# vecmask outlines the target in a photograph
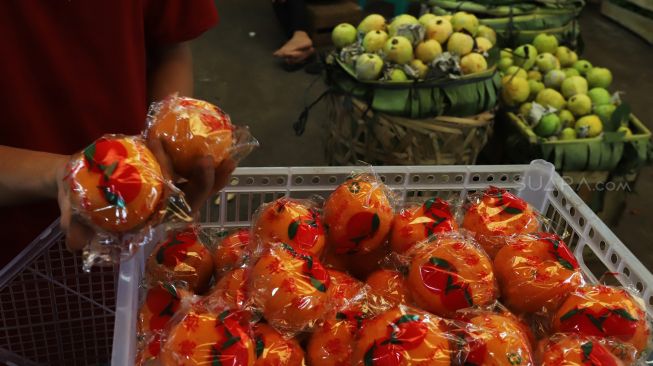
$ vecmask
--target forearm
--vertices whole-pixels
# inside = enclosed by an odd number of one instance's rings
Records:
[[[192,96],[193,92],[193,80],[192,57],[190,47],[188,43],[180,43],[170,46],[157,48],[151,52],[151,58],[149,74],[150,75],[149,88],[149,95],[150,101],[156,101],[174,93],[178,93],[179,95]]]
[[[19,204],[46,198],[57,199],[57,172],[69,160],[68,156],[15,148],[0,145],[0,206]]]

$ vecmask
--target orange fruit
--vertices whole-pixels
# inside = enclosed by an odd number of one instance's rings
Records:
[[[330,268],[349,273],[356,278],[364,280],[373,272],[378,270],[381,261],[390,254],[389,248],[387,245],[383,245],[366,254],[359,254],[354,256],[345,254],[336,254],[334,248],[328,246],[325,250],[323,263]]]
[[[207,290],[213,271],[213,259],[211,253],[199,239],[196,227],[188,226],[186,228],[169,232],[167,238],[158,244],[154,249],[148,259],[146,268],[148,275],[157,280],[164,281],[183,281],[188,284],[189,288],[196,293],[200,294]]]
[[[407,281],[405,276],[401,272],[387,269],[381,269],[369,275],[365,283],[370,286],[374,292],[384,297],[388,302],[394,306],[402,304],[408,304],[412,301],[410,293],[407,286]]]
[[[499,283],[504,304],[512,310],[518,313],[531,313],[539,311],[545,308],[551,311],[555,310],[565,295],[574,290],[583,284],[583,280],[579,265],[575,258],[564,242],[556,234],[538,233],[537,234],[521,235],[509,240],[508,244],[499,250],[494,260],[495,273]]]
[[[324,222],[327,228],[327,240],[329,245],[334,247],[335,254],[366,254],[381,246],[385,241],[389,232],[393,217],[393,210],[386,192],[387,188],[380,182],[368,175],[360,175],[349,179],[338,187],[327,199],[324,209]]]
[[[249,335],[247,327],[241,324],[241,319],[238,313],[226,310],[218,314],[190,312],[177,324],[171,328],[167,338],[161,349],[159,360],[163,366],[195,366],[232,365],[253,366],[256,360],[255,343]]]
[[[340,310],[327,316],[323,323],[311,334],[306,348],[309,364],[313,366],[335,366],[350,365],[355,336],[365,320],[365,315],[358,306]]]
[[[305,252],[297,250],[286,244],[274,244],[261,256],[251,270],[248,291],[255,306],[261,310],[266,320],[277,329],[290,332],[299,331],[313,327],[328,309],[327,306],[330,283],[329,275],[318,259]]]
[[[468,366],[501,366],[524,365],[534,365],[528,335],[522,330],[522,326],[511,317],[489,313],[477,315],[468,320],[469,324],[463,333],[465,344],[461,362]]]
[[[151,115],[151,123],[148,133],[160,139],[164,149],[170,158],[175,172],[181,176],[187,178],[191,176],[196,159],[205,156],[212,156],[216,167],[229,155],[233,142],[233,132],[234,128],[228,115],[215,105],[204,101],[186,97],[171,96],[161,101]]]
[[[451,352],[449,344],[450,335],[446,334],[444,325],[441,319],[422,311],[406,307],[396,307],[365,322],[360,330],[352,352],[352,365],[359,366],[372,366],[376,365],[393,366],[423,365],[442,366],[449,366],[451,361]]]
[[[225,307],[233,309],[237,309],[242,308],[247,298],[247,270],[244,268],[237,268],[224,274],[215,285],[210,293],[205,297],[205,301],[209,302],[211,306]]]
[[[231,270],[242,265],[248,255],[248,247],[250,243],[250,234],[248,229],[237,229],[224,237],[214,250],[214,260],[216,277],[219,277],[223,273]]]
[[[348,303],[363,291],[364,284],[356,279],[343,272],[331,269],[326,269],[330,279],[330,286],[328,292],[328,296],[333,306],[342,306]]]
[[[392,226],[389,242],[393,251],[397,253],[404,253],[414,245],[426,239],[433,234],[456,231],[458,227],[452,214],[449,203],[438,198],[430,198],[422,204],[416,204],[408,206],[395,215]]]
[[[284,197],[261,206],[252,227],[254,237],[264,245],[268,245],[272,243],[286,243],[298,250],[304,251],[316,256],[320,255],[325,245],[325,234],[321,219],[315,206],[307,201],[296,200]]]
[[[408,287],[413,299],[418,306],[437,315],[445,317],[452,317],[457,310],[474,306],[481,306],[489,304],[495,301],[497,296],[497,289],[491,261],[480,248],[476,247],[473,242],[466,238],[448,237],[435,238],[426,245],[416,251],[411,260],[408,278]]]
[[[483,193],[478,202],[470,205],[465,214],[462,227],[475,233],[476,239],[492,259],[505,243],[505,237],[516,234],[537,232],[539,228],[538,216],[534,209],[524,200],[501,188],[491,187]]]
[[[137,137],[124,137],[107,135],[95,141],[72,159],[68,166],[70,170],[65,178],[69,186],[71,205],[93,224],[102,229],[111,232],[123,232],[138,228],[146,223],[158,209],[163,195],[163,178],[161,169],[153,154],[149,151],[142,140]]]
[[[557,311],[553,319],[553,329],[558,332],[567,332],[576,333],[587,336],[605,337],[611,337],[634,346],[639,353],[646,348],[650,335],[650,330],[646,313],[643,308],[641,299],[635,299],[626,289],[600,285],[587,285],[579,288],[570,294]]]
[[[544,366],[557,366],[561,365],[570,366],[623,366],[633,364],[635,359],[634,355],[630,351],[628,346],[612,342],[607,342],[605,339],[583,336],[575,334],[555,334],[550,338],[541,342],[538,351],[539,365]]]
[[[304,352],[296,339],[286,339],[272,327],[264,323],[256,323],[253,330],[256,347],[256,355],[257,359],[254,366],[300,366],[304,365]]]

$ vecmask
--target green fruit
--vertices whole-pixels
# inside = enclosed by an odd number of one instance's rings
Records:
[[[462,74],[466,75],[468,74],[472,74],[484,71],[487,69],[487,62],[485,58],[481,54],[472,52],[466,55],[462,58],[460,62],[460,66]]]
[[[418,22],[423,26],[426,27],[426,25],[435,21],[435,20],[439,17],[435,15],[430,13],[427,13],[418,18]]]
[[[530,70],[532,71],[528,71],[527,76],[528,79],[531,80],[542,81],[542,73],[539,73],[541,72],[534,70]]]
[[[513,65],[513,60],[510,58],[501,58],[498,63],[497,66],[499,69],[500,70],[505,72],[507,69]]]
[[[476,45],[478,49],[482,52],[486,52],[490,50],[493,46],[493,45],[490,40],[487,39],[483,37],[478,37],[474,40],[476,40]]]
[[[555,69],[559,69],[560,67],[559,61],[557,59],[553,54],[544,52],[546,53],[540,53],[536,58],[536,65],[539,71],[545,74],[550,71]]]
[[[514,51],[513,56],[514,64],[523,68],[527,70],[534,66],[538,54],[535,47],[529,44],[528,44],[517,47]]]
[[[551,53],[555,53],[558,47],[558,41],[556,37],[552,35],[543,34],[539,34],[534,38],[533,43],[534,47],[537,49],[538,53],[545,53],[543,52]]]
[[[410,66],[416,71],[418,75],[418,79],[424,79],[428,71],[428,66],[425,65],[422,61],[418,59],[413,59],[415,60],[410,61]]]
[[[541,137],[548,137],[552,136],[556,134],[560,127],[560,118],[554,113],[549,113],[544,115],[533,129],[533,131],[537,135]]]
[[[386,21],[384,17],[378,14],[371,14],[366,17],[359,23],[357,31],[366,35],[368,32],[379,30],[380,31],[385,31],[386,27]]]
[[[566,127],[573,127],[575,123],[575,118],[572,113],[568,110],[567,109],[563,109],[558,112],[558,115],[561,121],[561,125],[563,128]]]
[[[496,44],[496,32],[491,28],[485,25],[479,25],[478,29],[477,34],[478,37],[482,37],[489,40],[493,46]]]
[[[604,124],[608,124],[611,121],[612,115],[616,109],[616,106],[612,104],[601,104],[603,105],[598,105],[593,108],[593,111],[595,115],[597,115]]]
[[[408,78],[404,71],[400,69],[396,68],[395,68],[390,71],[389,76],[389,81],[392,82],[403,82],[408,80]]]
[[[528,119],[528,117],[532,108],[532,103],[528,102],[530,103],[525,103],[521,105],[518,112],[523,118]]]
[[[500,50],[500,58],[508,58],[513,59],[513,53],[511,49],[507,48]]]
[[[603,130],[603,126],[598,116],[594,115],[589,115],[581,118],[577,121],[575,125],[575,129],[577,136],[582,138],[587,137],[589,138],[599,136]]]
[[[356,60],[355,69],[356,77],[360,80],[377,80],[381,73],[383,66],[383,60],[379,56],[375,54],[368,53],[360,55]]]
[[[612,104],[610,93],[606,89],[602,88],[593,88],[589,90],[588,95],[592,101],[593,105],[597,106],[607,104]]]
[[[448,52],[462,56],[469,54],[472,50],[474,45],[474,39],[467,34],[458,32],[454,32],[450,37],[447,43],[447,48]]]
[[[587,115],[592,112],[592,106],[591,99],[587,95],[583,94],[577,94],[568,99],[567,104],[567,109],[573,113],[575,117],[579,117]]]
[[[479,20],[475,15],[464,12],[458,12],[453,15],[451,22],[454,32],[459,32],[464,30],[475,37],[478,30],[479,24]]]
[[[399,28],[410,25],[420,25],[419,21],[411,15],[407,14],[402,14],[395,17],[392,21],[388,27],[388,34],[393,37],[395,36]]]
[[[593,66],[592,65],[589,61],[585,60],[579,60],[574,63],[573,66],[582,76],[585,76],[591,70]]]
[[[561,86],[566,77],[565,74],[562,70],[554,69],[545,74],[544,80],[544,84],[549,88],[560,89]]]
[[[433,39],[429,39],[419,43],[415,49],[415,57],[425,63],[429,63],[442,53],[442,49],[440,43]]]
[[[565,104],[565,100],[561,94],[555,90],[550,88],[546,88],[538,93],[535,101],[539,104],[546,107],[548,106],[556,109],[557,110],[564,108]]]
[[[357,37],[357,32],[356,28],[352,25],[347,23],[341,23],[334,28],[332,32],[332,39],[333,43],[337,48],[341,48],[352,44],[356,41]]]
[[[374,30],[376,31],[371,31],[367,33],[363,39],[362,46],[365,52],[375,52],[379,50],[383,49],[384,46],[388,38],[388,36],[386,32],[379,30]]]
[[[436,17],[436,19],[424,26],[425,28],[425,39],[433,39],[437,41],[442,45],[446,42],[453,32],[453,28],[449,20],[443,17]]]
[[[385,54],[387,60],[399,64],[405,64],[413,59],[413,49],[411,43],[407,38],[398,36],[400,37],[393,37],[387,40],[384,49]]]
[[[555,54],[559,61],[562,67],[570,67],[578,60],[578,56],[575,52],[564,46],[561,46],[556,49]]]
[[[524,102],[528,99],[529,93],[528,81],[524,78],[507,76],[502,79],[502,85],[501,96],[504,103],[509,106],[516,106]]]
[[[577,138],[575,129],[571,127],[564,127],[559,136],[560,140],[573,140]]]
[[[633,134],[631,130],[631,129],[626,126],[622,126],[617,129],[617,132],[619,132],[623,133],[625,137],[631,137]]]
[[[594,67],[588,71],[586,75],[588,84],[592,88],[599,87],[604,88],[608,88],[612,82],[612,75],[610,70],[606,68]]]
[[[577,94],[587,94],[588,90],[588,86],[587,82],[583,77],[577,76],[573,76],[566,78],[563,82],[561,86],[561,92],[565,98],[569,98]]]
[[[566,68],[562,70],[565,74],[567,78],[571,77],[572,76],[580,76],[580,74],[577,69],[571,68]]]
[[[529,100],[534,100],[539,92],[543,90],[544,90],[545,87],[543,83],[539,81],[531,79],[529,79],[528,82],[530,91]]]
[[[508,76],[515,76],[527,79],[527,72],[523,69],[517,66],[511,66],[506,70],[505,74]]]

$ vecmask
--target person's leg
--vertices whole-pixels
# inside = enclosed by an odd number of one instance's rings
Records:
[[[311,40],[308,34],[308,18],[306,8],[305,0],[274,0],[273,5],[277,17],[288,34],[289,39],[281,48],[274,52],[274,55],[284,59],[286,63],[293,64],[301,63],[313,55],[315,51]]]

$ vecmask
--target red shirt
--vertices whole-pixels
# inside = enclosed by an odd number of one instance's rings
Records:
[[[2,0],[0,4],[0,132],[0,144],[22,148],[66,154],[74,153],[105,133],[137,134],[144,126],[147,107],[147,48],[177,43],[195,38],[217,23],[217,12],[212,0],[122,0],[100,1],[72,0]],[[0,267],[21,250],[59,215],[55,202],[18,207],[0,207],[0,232],[3,239],[0,249]]]

